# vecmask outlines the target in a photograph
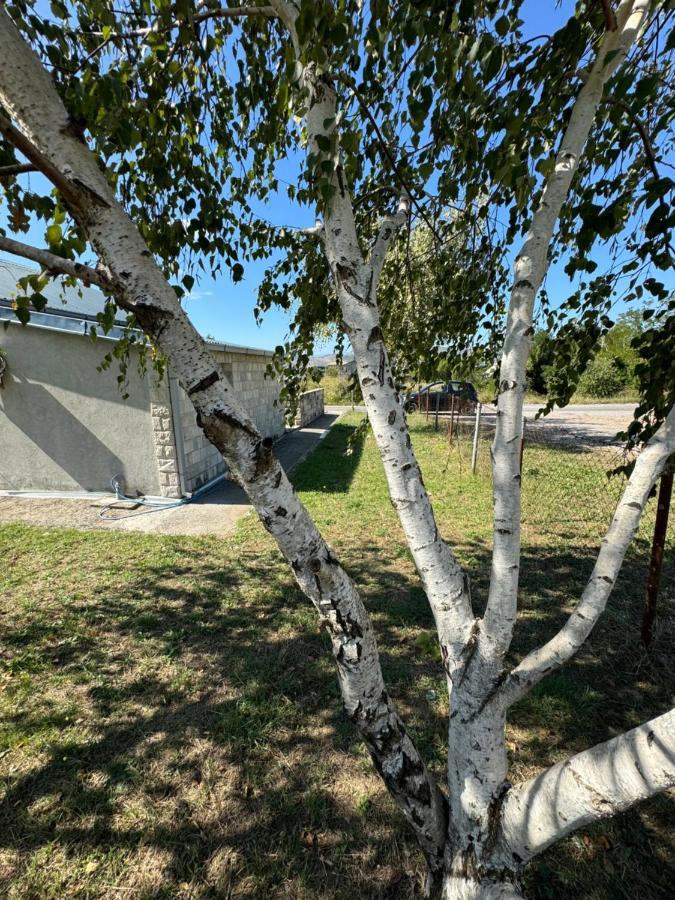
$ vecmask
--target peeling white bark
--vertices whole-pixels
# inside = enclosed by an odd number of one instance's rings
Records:
[[[522,412],[526,381],[526,368],[533,331],[533,313],[534,301],[547,269],[547,256],[555,224],[567,195],[608,79],[624,59],[629,48],[645,27],[649,12],[650,0],[623,0],[617,11],[617,30],[604,33],[594,64],[574,104],[569,123],[562,140],[553,172],[548,178],[526,239],[516,258],[505,340],[500,367],[497,424],[493,447],[494,515],[493,550],[489,594],[484,621],[486,637],[496,658],[502,659],[510,644],[516,617],[520,555],[520,444],[522,437]]]
[[[499,851],[506,860],[514,860],[520,865],[575,830],[600,819],[614,815],[647,798],[675,786],[675,709],[622,735],[579,754],[509,791],[503,806]]]
[[[330,636],[346,712],[357,725],[384,780],[416,834],[432,870],[441,866],[446,824],[445,800],[407,733],[385,690],[372,625],[354,585],[328,548],[272,452],[272,439],[263,438],[229,389],[203,339],[192,326],[136,228],[117,201],[87,146],[72,135],[66,110],[37,57],[22,38],[4,9],[0,6],[0,101],[28,140],[30,160],[57,183],[72,215],[83,229],[102,262],[118,303],[133,313],[141,326],[163,351],[193,403],[205,435],[219,450],[291,566],[299,585],[314,604]]]
[[[383,335],[376,300],[378,281],[387,248],[397,228],[406,221],[408,198],[403,198],[396,213],[383,221],[369,259],[365,259],[358,240],[351,196],[339,163],[331,177],[335,192],[325,213],[323,238],[327,257],[336,287],[343,319],[349,334],[365,404],[382,460],[392,501],[397,511],[418,572],[434,615],[450,685],[460,670],[463,651],[469,638],[473,622],[468,581],[451,551],[440,535],[409,436],[402,399],[396,390]],[[301,76],[310,101],[306,121],[310,153],[321,158],[318,138],[335,138],[337,108],[335,92],[330,74],[307,66]],[[274,0],[273,5],[290,33],[298,60],[301,56],[295,25],[298,11],[296,4],[282,0]]]
[[[485,621],[474,621],[466,578],[439,533],[410,442],[401,400],[394,386],[376,304],[378,280],[389,242],[407,216],[407,198],[383,223],[367,260],[358,242],[351,197],[338,164],[332,179],[336,190],[319,233],[323,240],[356,358],[360,382],[394,502],[436,620],[450,691],[451,714],[448,741],[448,803],[431,777],[391,703],[384,686],[371,622],[355,587],[322,538],[276,460],[269,441],[260,435],[228,387],[205,343],[191,325],[132,222],[118,203],[89,149],[72,132],[66,111],[47,75],[0,5],[0,101],[21,131],[20,140],[1,118],[0,129],[56,185],[99,256],[100,267],[79,273],[109,289],[165,353],[193,403],[204,433],[220,451],[283,553],[330,635],[345,707],[362,734],[379,772],[411,825],[430,865],[433,887],[447,900],[513,900],[520,897],[519,874],[524,861],[573,829],[628,806],[675,783],[673,713],[577,756],[516,788],[508,786],[504,730],[506,708],[556,665],[562,664],[581,646],[603,609],[650,490],[675,444],[675,411],[643,451],[599,555],[594,573],[575,613],[556,638],[528,656],[505,681],[501,664],[515,620],[518,576],[520,496],[518,457],[523,389],[534,298],[546,268],[546,256],[554,224],[566,196],[605,83],[647,21],[648,0],[622,0],[617,17],[617,31],[605,34],[595,65],[577,101],[552,174],[518,259],[502,362],[498,425],[494,451],[495,487],[495,549]],[[302,75],[310,100],[307,122],[311,151],[319,156],[317,137],[330,137],[335,126],[336,96],[329,76],[310,67]],[[294,28],[296,2],[272,0],[273,7],[292,35],[297,55],[301,56]],[[43,250],[32,255],[44,265],[59,265]],[[619,50],[606,65],[607,53]]]

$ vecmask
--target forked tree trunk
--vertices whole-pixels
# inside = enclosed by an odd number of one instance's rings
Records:
[[[514,882],[496,877],[491,878],[486,876],[481,879],[467,875],[445,875],[442,893],[442,900],[519,900],[524,896],[518,888],[514,878]]]
[[[579,605],[562,630],[543,647],[533,651],[509,675],[502,668],[516,616],[520,502],[516,450],[534,296],[545,271],[547,249],[555,220],[567,193],[607,77],[645,25],[648,0],[623,0],[617,13],[617,33],[608,34],[573,111],[557,162],[517,264],[504,352],[496,456],[495,551],[486,620],[474,618],[467,579],[439,532],[411,445],[401,401],[393,381],[377,308],[377,282],[394,229],[405,219],[407,202],[385,221],[367,259],[360,252],[350,194],[338,169],[335,174],[336,197],[327,210],[323,239],[355,355],[364,396],[395,506],[436,621],[450,699],[448,743],[447,803],[414,745],[385,690],[372,625],[355,586],[319,533],[271,451],[227,386],[203,340],[191,325],[135,227],[119,205],[89,149],[72,135],[66,111],[46,73],[0,6],[0,100],[20,130],[0,116],[0,129],[55,185],[99,256],[104,271],[100,278],[166,354],[193,403],[206,436],[223,453],[330,634],[344,705],[368,746],[376,766],[417,837],[430,869],[430,891],[443,900],[517,900],[523,865],[572,830],[623,809],[675,783],[675,717],[672,712],[571,759],[514,788],[508,785],[504,727],[509,706],[579,649],[602,612],[651,489],[675,445],[675,410],[671,413],[640,456]],[[307,118],[310,147],[314,152],[335,127],[336,97],[329,74],[313,70],[303,75],[310,100]],[[299,4],[271,0],[299,51],[294,25]],[[29,256],[61,272],[73,266],[44,251]]]

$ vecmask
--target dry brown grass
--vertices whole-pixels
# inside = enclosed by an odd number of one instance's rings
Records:
[[[71,898],[293,898],[411,898],[419,896],[423,868],[415,846],[342,711],[327,642],[266,533],[250,518],[233,539],[177,538],[3,526],[1,705],[0,895],[16,900]],[[385,678],[425,756],[442,778],[447,707],[428,611],[387,498],[379,460],[371,439],[344,455],[351,419],[337,429],[295,476],[299,490],[363,591],[380,640]],[[638,620],[644,582],[645,546],[635,546],[607,614],[586,650],[572,666],[543,683],[513,714],[508,739],[515,780],[663,710],[669,702],[673,634],[665,590],[654,655],[646,658],[638,644]],[[540,859],[528,877],[530,896],[538,898],[670,897],[673,806],[664,798],[563,844]],[[523,562],[523,613],[515,654],[539,641],[562,621],[592,563],[592,547],[564,523],[558,531],[529,529]],[[441,522],[473,576],[476,601],[484,596],[489,527],[490,485],[448,469],[444,439],[419,425],[414,437]],[[672,585],[672,562],[664,576]]]

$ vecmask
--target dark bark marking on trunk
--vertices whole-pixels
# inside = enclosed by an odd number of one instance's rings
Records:
[[[156,340],[158,340],[168,325],[169,321],[174,318],[174,314],[170,311],[158,307],[152,302],[141,297],[134,300],[132,304],[133,313],[142,328]]]
[[[387,420],[389,425],[393,425],[395,423],[397,415],[396,410],[392,410],[388,415],[388,420]]]
[[[228,426],[237,430],[242,431],[256,438],[258,437],[256,431],[225,410],[218,408],[213,410],[212,415],[214,418]],[[256,451],[261,442],[259,440],[256,446]]]
[[[384,340],[382,331],[379,325],[375,325],[372,329],[368,337],[366,344],[366,349],[370,350],[375,343],[380,342]]]
[[[366,295],[369,305],[374,307],[375,303],[373,297],[374,273],[372,267],[371,267]]]
[[[517,381],[512,381],[504,380],[499,383],[499,393],[501,394],[514,389],[517,387]]]
[[[487,819],[487,834],[484,843],[484,852],[489,853],[494,849],[498,836],[501,819],[502,809],[507,795],[511,787],[510,782],[505,781],[499,790],[493,797],[488,810]]]
[[[463,652],[465,659],[460,677],[456,687],[458,687],[462,684],[467,674],[478,647],[478,640],[480,629],[479,619],[475,619],[472,630]],[[447,657],[447,648],[446,655]]]
[[[507,670],[504,670],[494,679],[492,688],[487,692],[478,709],[470,715],[467,719],[463,719],[463,723],[465,724],[476,719],[485,709],[492,700],[497,694],[508,676]]]
[[[73,184],[76,189],[84,193],[94,205],[104,208],[110,208],[110,204],[94,190],[84,182],[79,179],[71,179],[71,184]]]
[[[199,392],[205,390],[220,380],[220,374],[215,370],[203,378],[198,382],[188,389],[187,394],[190,397]]]
[[[345,194],[345,188],[343,176],[343,168],[340,163],[336,168],[336,175],[338,182],[341,197],[344,198]]]
[[[383,348],[380,353],[379,367],[378,372],[378,380],[381,386],[384,384],[385,362],[385,353]]]

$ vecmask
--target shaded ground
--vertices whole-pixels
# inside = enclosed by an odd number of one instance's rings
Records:
[[[351,727],[343,716],[327,640],[268,536],[253,517],[244,518],[231,538],[163,536],[0,526],[2,643],[0,705],[0,896],[15,900],[54,898],[287,898],[295,900],[420,897],[422,870],[416,848]],[[447,703],[429,613],[387,494],[382,469],[373,441],[355,439],[356,416],[340,422],[293,476],[297,489],[358,584],[374,619],[386,680],[414,738],[440,778],[444,767]],[[673,682],[672,534],[653,654],[647,658],[639,645],[639,620],[645,577],[647,539],[634,543],[604,618],[581,655],[513,710],[508,729],[513,781],[667,709]],[[668,898],[673,895],[673,802],[661,797],[624,816],[573,837],[540,858],[528,874],[529,896],[538,900]],[[591,569],[605,510],[596,504],[583,530],[570,500],[564,510],[540,487],[548,482],[553,458],[561,472],[577,472],[578,456],[558,451],[556,456],[532,454],[528,474],[521,610],[515,657],[552,634],[568,614]],[[471,575],[478,609],[486,592],[491,500],[489,478],[470,478],[445,439],[417,421],[413,436],[443,532],[452,540]],[[591,483],[569,475],[570,485]]]
[[[193,535],[214,534],[225,535],[233,532],[239,519],[252,509],[242,489],[233,482],[225,480],[212,490],[188,504],[162,509],[115,501],[114,495],[93,499],[45,499],[0,496],[0,522],[22,522],[33,525],[131,531],[161,534],[180,534]],[[291,430],[276,443],[275,451],[286,472],[290,472],[315,449],[341,414],[341,410],[323,415],[308,426]]]

